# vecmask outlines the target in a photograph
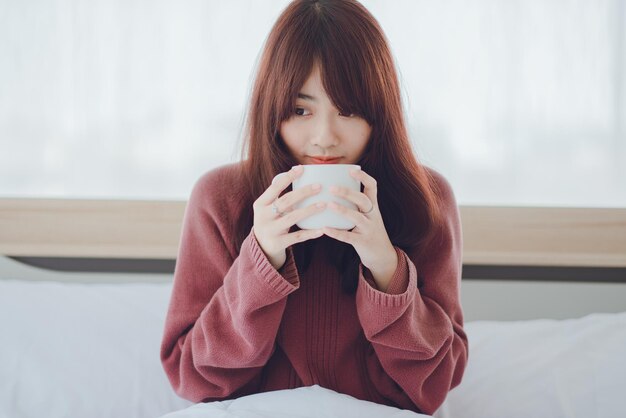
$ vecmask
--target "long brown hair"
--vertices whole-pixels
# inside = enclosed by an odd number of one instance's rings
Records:
[[[287,6],[276,22],[268,36],[259,64],[249,109],[242,152],[242,176],[247,188],[247,194],[237,233],[237,249],[249,233],[253,223],[252,204],[267,188],[276,174],[287,170],[298,163],[287,149],[279,133],[281,123],[292,116],[298,92],[310,74],[315,63],[319,64],[324,88],[336,107],[343,112],[358,114],[372,126],[371,137],[359,163],[364,171],[376,179],[378,184],[378,201],[386,229],[393,244],[403,249],[422,245],[428,240],[439,223],[436,192],[427,172],[417,161],[410,144],[404,118],[399,85],[393,59],[384,34],[377,21],[361,4],[353,0],[295,0]],[[351,246],[328,239],[323,241],[326,247],[335,246],[328,252],[337,268],[343,273],[342,284],[346,291],[355,291],[358,256]],[[295,245],[298,267],[305,270],[310,260],[310,251],[306,251],[315,241]]]

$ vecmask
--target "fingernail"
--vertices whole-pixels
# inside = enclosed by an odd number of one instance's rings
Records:
[[[324,202],[318,202],[316,205],[317,208],[324,208],[326,205],[326,203]]]
[[[336,186],[331,186],[330,189],[331,192],[338,192],[339,190],[340,189]]]
[[[311,185],[312,190],[320,190],[322,186],[322,185],[318,183]]]

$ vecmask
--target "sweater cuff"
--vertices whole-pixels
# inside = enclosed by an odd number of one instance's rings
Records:
[[[406,254],[400,248],[395,247],[398,258],[398,266],[391,280],[386,293],[379,290],[376,287],[369,283],[368,279],[364,274],[364,269],[361,263],[359,267],[359,278],[358,293],[369,302],[379,305],[388,307],[392,306],[396,307],[405,305],[410,300],[412,300],[414,292],[410,291],[417,288],[417,276],[415,270],[410,268]],[[372,277],[368,270],[366,274]]]
[[[299,288],[300,282],[294,255],[292,247],[291,246],[286,249],[286,262],[278,271],[281,276],[290,283],[297,288]]]
[[[393,246],[396,251],[397,259],[398,263],[397,268],[388,286],[386,293],[391,294],[401,294],[406,292],[409,282],[409,272],[407,263],[406,258],[403,251],[398,248],[398,247]]]
[[[406,260],[403,251],[394,246],[397,257],[397,267],[390,281],[386,291],[387,294],[400,294],[406,292],[409,282],[409,272]],[[373,288],[378,290],[378,288],[369,269],[365,268],[360,264],[360,272],[367,283]]]
[[[277,271],[270,262],[258,243],[252,230],[249,235],[244,241],[242,248],[247,244],[252,258],[258,271],[265,282],[280,295],[286,296],[299,288],[300,283],[294,257],[290,247],[287,251],[287,259],[284,265]]]

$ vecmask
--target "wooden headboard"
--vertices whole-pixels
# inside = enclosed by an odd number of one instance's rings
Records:
[[[175,259],[185,206],[183,201],[68,200],[44,199],[5,199],[0,199],[0,253],[7,256],[120,258],[143,259]],[[626,209],[485,207],[463,206],[460,209],[462,221],[465,265],[607,267],[626,268]]]

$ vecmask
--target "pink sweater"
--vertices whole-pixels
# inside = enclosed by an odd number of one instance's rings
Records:
[[[237,221],[241,205],[233,175],[235,164],[207,172],[195,185],[186,209],[171,298],[161,348],[161,358],[164,369],[177,395],[195,402],[219,400],[255,393],[317,384],[361,399],[431,414],[441,405],[450,389],[460,383],[467,360],[468,346],[459,299],[462,243],[458,211],[452,191],[444,178],[431,170],[440,185],[446,232],[434,242],[426,255],[407,253],[396,247],[400,261],[387,293],[380,292],[363,274],[365,270],[360,266],[357,293],[350,295],[341,291],[338,271],[315,254],[306,273],[299,273],[290,247],[287,252],[287,261],[280,270],[274,269],[260,248],[252,232],[247,236],[238,254],[234,244],[232,227]]]

